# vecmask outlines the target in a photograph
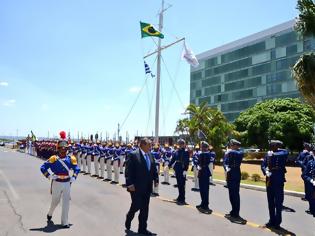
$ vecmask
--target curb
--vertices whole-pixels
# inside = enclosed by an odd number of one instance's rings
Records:
[[[264,192],[266,192],[266,188],[265,187],[252,185],[246,184],[241,183],[240,186],[241,188],[253,190]],[[290,196],[297,197],[301,198],[305,196],[306,195],[302,192],[299,192],[287,190],[284,190],[284,195]],[[226,181],[215,179],[213,179],[214,183],[222,185],[225,185]],[[188,176],[189,179],[193,179],[193,177],[192,176]]]
[[[241,182],[240,186],[241,188],[253,190],[259,191],[266,192],[266,187],[252,185],[246,184],[242,184]],[[302,192],[291,191],[289,190],[284,190],[284,195],[296,197],[300,197],[300,198],[304,197],[305,194]],[[226,182],[222,180],[220,180],[214,179],[214,182],[218,184],[224,185]]]

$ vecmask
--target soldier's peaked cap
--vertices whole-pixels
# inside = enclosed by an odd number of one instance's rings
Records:
[[[269,143],[271,145],[279,145],[279,146],[283,145],[283,142],[279,140],[270,140]]]
[[[241,144],[241,142],[235,139],[231,139],[229,142],[230,145],[236,145],[240,146]]]
[[[185,144],[185,140],[184,139],[180,139],[176,142],[179,144]]]

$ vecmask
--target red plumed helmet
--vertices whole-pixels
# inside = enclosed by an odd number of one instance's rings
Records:
[[[66,132],[64,131],[60,131],[60,133],[59,134],[61,139],[66,139]]]

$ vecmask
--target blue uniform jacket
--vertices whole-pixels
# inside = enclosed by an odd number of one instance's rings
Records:
[[[58,176],[58,179],[55,181],[62,182],[67,182],[69,181],[71,176],[70,175],[66,169],[61,163],[58,159],[60,158],[56,155],[52,155],[47,161],[43,163],[40,169],[43,175],[48,178],[50,175],[48,171],[50,169],[54,174]],[[77,176],[80,172],[80,168],[77,166],[77,162],[75,157],[73,156],[67,156],[63,159],[63,161],[69,169],[69,170],[73,169],[73,177],[77,178]]]
[[[169,162],[169,167],[172,167],[176,173],[177,172],[187,171],[189,166],[189,154],[187,150],[183,149],[178,149],[174,154],[173,159],[172,157],[170,164]]]
[[[198,157],[198,164],[199,168],[198,177],[207,177],[211,176],[211,171],[210,173],[209,165],[213,156],[211,153],[212,152],[201,152]]]
[[[261,168],[264,175],[266,175],[266,170],[267,170],[272,173],[271,174],[269,181],[272,183],[278,183],[283,184],[285,181],[285,176],[286,170],[285,166],[288,155],[288,151],[286,150],[279,149],[279,150],[273,152],[273,155],[271,156],[266,155],[261,165]]]

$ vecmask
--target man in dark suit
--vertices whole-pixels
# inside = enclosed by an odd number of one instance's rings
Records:
[[[155,235],[148,230],[147,229],[147,223],[149,207],[150,196],[152,192],[153,180],[156,187],[158,184],[158,175],[154,159],[150,153],[151,143],[149,139],[145,138],[140,140],[140,147],[133,152],[130,153],[126,161],[126,165],[125,174],[127,190],[131,196],[131,205],[129,210],[126,216],[125,226],[127,230],[130,230],[131,222],[134,217],[135,213],[140,209],[139,218],[139,222],[138,233],[144,235]]]

